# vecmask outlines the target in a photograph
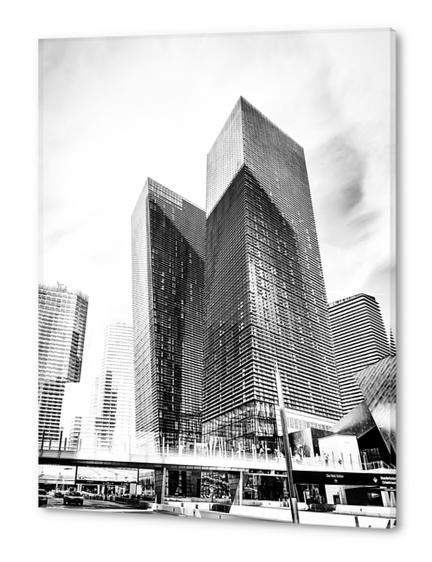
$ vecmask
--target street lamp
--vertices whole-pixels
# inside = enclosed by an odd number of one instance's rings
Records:
[[[293,524],[299,524],[298,499],[296,490],[293,479],[292,464],[291,452],[289,442],[287,421],[281,380],[277,362],[275,360],[275,372],[281,421],[286,464],[287,476],[288,492],[290,500],[290,506],[292,517]]]

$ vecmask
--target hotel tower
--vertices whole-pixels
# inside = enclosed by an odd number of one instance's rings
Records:
[[[364,400],[364,395],[360,388],[355,374],[384,358],[390,354],[390,349],[379,305],[373,296],[361,293],[331,303],[329,308],[336,365],[340,388],[343,414],[347,414],[358,404]]]

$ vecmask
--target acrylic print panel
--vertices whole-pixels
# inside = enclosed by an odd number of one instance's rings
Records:
[[[62,510],[108,510],[199,518],[277,521],[287,524],[388,528],[396,526],[396,454],[395,411],[396,359],[394,293],[394,34],[389,30],[369,30],[41,40],[40,49],[41,273],[39,295],[39,506]]]

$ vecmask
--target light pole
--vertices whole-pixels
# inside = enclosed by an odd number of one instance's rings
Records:
[[[296,490],[293,479],[292,464],[291,452],[289,442],[288,431],[282,386],[277,361],[275,361],[275,372],[281,421],[286,464],[287,476],[288,491],[290,502],[290,506],[292,517],[293,524],[299,524],[298,499]]]

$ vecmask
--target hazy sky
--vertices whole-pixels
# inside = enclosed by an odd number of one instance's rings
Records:
[[[131,281],[130,216],[147,176],[205,208],[206,155],[239,96],[243,96],[304,147],[329,301],[365,291],[379,300],[387,327],[392,321],[390,307],[392,273],[391,246],[391,35],[389,31],[256,34],[94,39],[42,40],[40,46],[41,224],[41,281],[51,283],[58,281],[89,295],[89,307],[82,379],[88,385],[101,370],[105,324],[121,320],[131,323]]]

